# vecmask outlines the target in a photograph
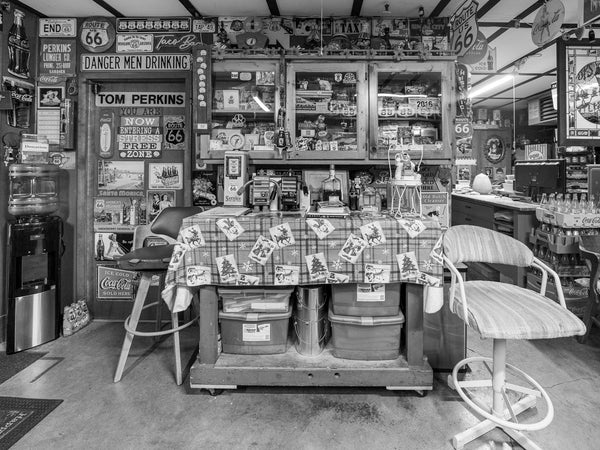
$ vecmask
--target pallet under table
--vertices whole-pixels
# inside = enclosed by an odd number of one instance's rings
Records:
[[[327,346],[320,355],[314,357],[299,355],[292,343],[286,353],[270,355],[244,355],[217,353],[218,323],[218,298],[215,286],[203,286],[199,288],[199,353],[190,370],[190,388],[206,389],[213,393],[221,389],[235,389],[240,386],[356,386],[385,387],[391,390],[414,390],[421,393],[433,389],[433,372],[423,353],[423,285],[408,283],[405,286],[405,350],[398,359],[378,361],[354,360],[335,358]]]

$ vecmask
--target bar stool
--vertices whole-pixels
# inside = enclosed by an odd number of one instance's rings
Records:
[[[600,296],[599,287],[600,273],[599,269],[600,265],[600,236],[596,235],[579,235],[579,247],[582,257],[588,261],[590,266],[589,289],[588,299],[583,314],[583,321],[587,329],[585,334],[578,338],[579,342],[585,343],[589,337],[590,332],[593,325],[600,326]]]
[[[152,233],[166,237],[166,245],[146,239],[146,244],[133,250],[117,260],[118,267],[124,270],[130,270],[140,272],[139,286],[134,301],[131,314],[123,321],[126,332],[114,378],[115,383],[121,380],[134,336],[150,336],[155,337],[173,334],[174,338],[175,366],[175,371],[177,386],[183,383],[181,359],[179,332],[193,324],[197,320],[198,315],[180,326],[178,322],[178,313],[171,313],[171,328],[164,330],[160,330],[160,312],[162,305],[160,293],[164,287],[164,280],[183,218],[202,212],[202,207],[168,207],[161,211],[151,224],[150,229]],[[153,306],[157,306],[157,327],[156,331],[146,332],[138,331],[137,328],[142,311]],[[145,305],[146,298],[154,276],[159,276],[159,301]],[[140,245],[141,236],[134,237],[134,245]]]
[[[486,420],[452,437],[452,445],[458,449],[496,427],[501,429],[525,448],[540,448],[520,431],[535,431],[545,428],[553,421],[554,409],[549,396],[539,383],[526,373],[506,362],[507,339],[545,339],[584,335],[586,328],[584,323],[567,309],[558,275],[537,258],[527,246],[507,235],[477,226],[461,225],[449,228],[443,237],[444,262],[452,274],[449,301],[449,309],[484,338],[493,338],[493,358],[479,357],[466,358],[456,364],[448,381],[449,386],[454,389],[471,409]],[[540,293],[507,283],[490,281],[464,281],[454,265],[463,262],[478,262],[535,268],[543,274]],[[532,423],[520,423],[516,416],[536,405],[536,401],[543,398],[546,404],[546,415],[542,418]],[[485,376],[479,379],[458,380],[459,369],[467,365],[483,364]],[[552,276],[558,298],[558,303],[545,296],[548,275]]]

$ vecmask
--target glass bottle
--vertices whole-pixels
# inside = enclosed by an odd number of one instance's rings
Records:
[[[329,176],[325,179],[321,183],[323,194],[323,201],[327,201],[331,202],[338,201],[342,201],[342,193],[341,189],[342,185],[340,179],[336,177],[335,172],[335,168],[332,163],[329,170]]]
[[[9,60],[7,69],[9,73],[21,78],[28,78],[30,73],[29,67],[30,51],[30,45],[23,24],[24,13],[16,8],[14,11],[14,22],[10,29],[8,36],[8,52]]]
[[[360,184],[360,180],[357,176],[353,182],[349,192],[349,208],[354,211],[359,209]]]

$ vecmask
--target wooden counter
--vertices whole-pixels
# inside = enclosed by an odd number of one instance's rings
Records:
[[[474,225],[498,231],[513,237],[521,242],[527,244],[529,234],[533,228],[537,226],[537,221],[535,214],[537,204],[518,201],[494,195],[480,195],[460,194],[452,193],[451,225],[459,225],[463,224]],[[499,272],[500,276],[508,278],[520,286],[526,287],[526,269],[496,265],[492,265],[493,270]]]

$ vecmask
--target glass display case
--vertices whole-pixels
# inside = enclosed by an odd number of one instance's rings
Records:
[[[332,160],[337,159],[363,159],[366,155],[368,92],[366,77],[366,63],[306,63],[298,62],[288,64],[287,73],[287,126],[292,138],[292,147],[288,153],[290,159]]]
[[[451,90],[453,85],[454,75],[451,62],[428,61],[424,63],[412,63],[408,62],[394,63],[383,62],[371,64],[369,77],[370,109],[370,159],[393,159],[397,152],[408,152],[413,161],[426,160],[449,160],[451,156],[451,141],[450,116],[454,117]]]
[[[226,150],[247,150],[251,159],[271,159],[280,157],[274,145],[274,136],[276,129],[276,118],[280,103],[279,80],[279,63],[274,61],[226,60],[228,61],[212,61],[212,79],[210,84],[212,91],[209,102],[210,133],[200,137],[201,157],[205,159],[222,159]]]

